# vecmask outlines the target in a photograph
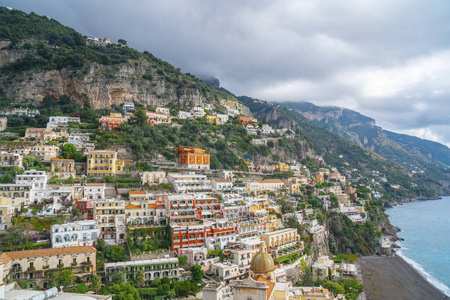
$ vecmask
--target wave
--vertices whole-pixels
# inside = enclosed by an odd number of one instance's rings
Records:
[[[406,261],[409,264],[415,269],[431,284],[446,295],[450,297],[450,288],[441,282],[426,271],[423,268],[420,264],[409,258],[403,254],[401,250],[397,252],[396,253],[396,254]]]

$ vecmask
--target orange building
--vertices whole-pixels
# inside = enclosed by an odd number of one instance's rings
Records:
[[[115,129],[119,129],[121,125],[123,125],[127,120],[126,118],[121,115],[123,114],[117,113],[111,113],[110,116],[102,116],[99,120],[99,129],[103,131],[110,131]]]
[[[178,147],[177,149],[179,157],[179,162],[182,167],[193,169],[210,169],[210,155],[206,154],[205,150],[200,148],[190,147],[186,148],[182,147]]]
[[[253,119],[251,117],[239,115],[237,118],[238,122],[239,120],[240,125],[244,126],[245,125],[253,125]]]

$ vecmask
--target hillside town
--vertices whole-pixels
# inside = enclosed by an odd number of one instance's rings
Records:
[[[210,154],[203,149],[186,145],[172,150],[176,158],[173,162],[160,155],[146,165],[148,170],[142,171],[124,148],[99,149],[90,137],[95,131],[120,132],[137,114],[133,103],[124,102],[122,113],[112,113],[99,119],[97,129],[80,131],[80,117],[50,116],[46,128],[26,128],[24,140],[28,142],[0,151],[0,168],[16,172],[12,183],[0,183],[2,247],[3,252],[0,256],[0,276],[3,280],[0,299],[20,293],[19,288],[49,291],[57,286],[71,292],[86,291],[86,286],[101,299],[109,299],[107,295],[101,296],[102,286],[131,282],[147,293],[140,296],[145,299],[189,298],[206,299],[356,299],[362,291],[355,256],[342,254],[334,255],[329,250],[329,229],[324,221],[324,211],[342,214],[353,223],[364,224],[368,218],[364,203],[380,195],[366,186],[356,186],[335,168],[326,165],[321,157],[315,158],[320,166],[316,172],[297,161],[279,161],[273,164],[258,164],[245,157],[246,170],[210,169]],[[178,111],[171,114],[169,108],[158,107],[153,111],[145,111],[146,123],[153,125],[179,126],[177,122],[203,118],[206,122],[218,125],[234,122],[245,129],[246,134],[257,136],[250,141],[258,146],[276,143],[279,136],[295,137],[290,129],[277,129],[228,107],[221,113],[207,113],[210,107],[195,107],[190,111]],[[38,115],[39,110],[0,110],[2,129],[7,129],[8,116],[20,113]],[[390,241],[386,238],[379,247],[390,248]],[[191,282],[191,286],[182,286],[181,282]],[[161,282],[168,290],[159,290]]]

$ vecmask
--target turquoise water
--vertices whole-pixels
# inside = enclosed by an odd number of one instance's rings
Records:
[[[397,235],[406,240],[398,243],[402,247],[398,253],[402,257],[417,270],[431,283],[450,297],[450,197],[448,196],[439,200],[421,201],[408,203],[385,210],[392,224],[402,229]]]

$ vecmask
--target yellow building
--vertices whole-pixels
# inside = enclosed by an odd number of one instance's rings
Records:
[[[324,175],[320,173],[317,173],[315,179],[316,183],[319,183],[320,184],[324,182]]]
[[[205,118],[206,122],[211,123],[213,123],[217,125],[219,124],[219,121],[217,117],[215,116],[210,115],[206,115]]]
[[[283,249],[287,249],[291,252],[298,252],[303,250],[303,243],[300,236],[295,228],[290,228],[266,233],[259,236],[265,243],[268,248],[269,253],[276,257],[282,256],[289,253],[283,253]],[[292,246],[297,246],[294,250]]]
[[[102,176],[113,175],[117,173],[121,173],[124,169],[125,163],[126,160],[117,159],[117,152],[110,150],[97,150],[88,152],[87,157],[87,174],[91,176]]]
[[[77,247],[57,248],[4,252],[0,256],[0,262],[4,264],[4,279],[8,280],[15,279],[21,279],[30,281],[30,287],[40,286],[45,289],[50,288],[51,281],[54,279],[51,274],[63,270],[72,270],[75,276],[79,277],[82,281],[87,282],[91,281],[92,276],[96,274],[96,248],[88,246],[79,246]]]
[[[269,232],[279,230],[281,225],[279,219],[274,215],[267,215],[264,217],[266,224],[266,230]]]
[[[7,200],[7,198],[1,198],[0,203],[0,231],[7,230],[12,224],[12,218],[15,212],[15,208],[11,205],[8,205]]]
[[[126,242],[126,219],[125,211],[126,205],[125,201],[121,200],[107,199],[109,200],[104,200],[96,201],[94,210],[95,214],[95,218],[100,226],[100,237],[104,240],[107,245],[121,245]]]
[[[281,171],[289,171],[290,169],[289,165],[288,165],[284,163],[279,163],[275,165],[275,169],[279,169]]]

